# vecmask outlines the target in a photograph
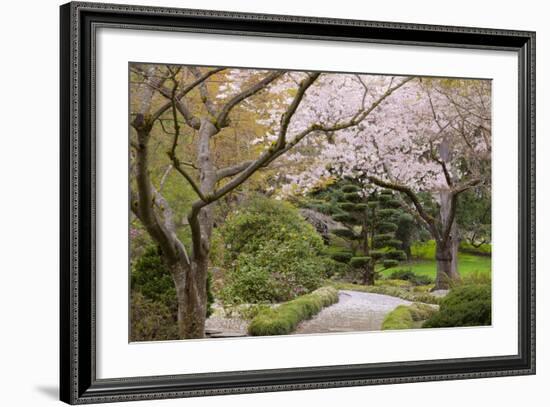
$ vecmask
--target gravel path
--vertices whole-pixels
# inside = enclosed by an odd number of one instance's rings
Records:
[[[231,316],[227,316],[220,304],[213,304],[213,314],[208,318],[206,320],[205,326],[206,336],[214,338],[236,337],[245,336],[247,335],[247,330],[248,322],[235,315]]]
[[[400,305],[411,305],[412,302],[391,296],[378,294],[344,290],[339,290],[339,302],[322,310],[322,311],[311,319],[301,322],[294,334],[324,333],[335,332],[365,331],[380,330],[384,317],[391,311]]]
[[[242,319],[236,317],[230,318],[219,316],[211,316],[206,321],[205,328],[207,336],[215,338],[228,337],[234,337],[247,336],[247,330],[248,322]]]

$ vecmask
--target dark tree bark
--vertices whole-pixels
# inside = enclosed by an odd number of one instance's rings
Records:
[[[440,191],[440,224],[444,227],[444,231],[449,228],[447,238],[443,238],[436,239],[436,252],[437,272],[435,284],[436,289],[447,288],[451,282],[459,278],[458,267],[458,233],[455,215],[456,197],[451,190]]]
[[[369,262],[365,267],[364,271],[363,272],[362,284],[365,285],[374,285],[375,281],[374,274],[374,270],[371,263]]]

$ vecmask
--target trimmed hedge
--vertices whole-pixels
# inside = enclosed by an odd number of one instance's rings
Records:
[[[289,334],[295,330],[298,324],[302,321],[310,318],[322,310],[323,308],[338,302],[338,291],[331,287],[322,287],[309,294],[299,297],[291,301],[284,303],[277,307],[263,310],[256,315],[251,322],[248,328],[249,335],[256,336],[281,335]]]
[[[410,306],[401,305],[387,315],[384,320],[382,326],[382,330],[409,329],[417,327],[415,323],[427,320],[437,312],[437,308],[426,304],[415,303]]]

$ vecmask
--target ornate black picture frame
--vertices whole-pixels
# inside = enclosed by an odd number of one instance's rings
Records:
[[[60,73],[61,167],[60,322],[60,393],[62,402],[77,404],[259,392],[336,387],[535,374],[535,32],[488,29],[271,15],[73,2],[61,6]],[[138,30],[159,30],[339,41],[370,42],[370,43],[512,51],[517,53],[519,62],[519,137],[518,200],[519,204],[518,269],[519,326],[518,353],[512,355],[433,360],[243,371],[103,379],[96,379],[95,258],[95,95],[95,58],[94,37],[96,28],[101,26]]]

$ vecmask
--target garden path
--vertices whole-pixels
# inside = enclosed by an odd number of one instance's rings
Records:
[[[413,303],[396,297],[386,295],[345,290],[339,290],[339,302],[324,309],[310,320],[302,321],[294,333],[298,334],[321,333],[380,330],[385,316],[399,305],[410,305]]]

